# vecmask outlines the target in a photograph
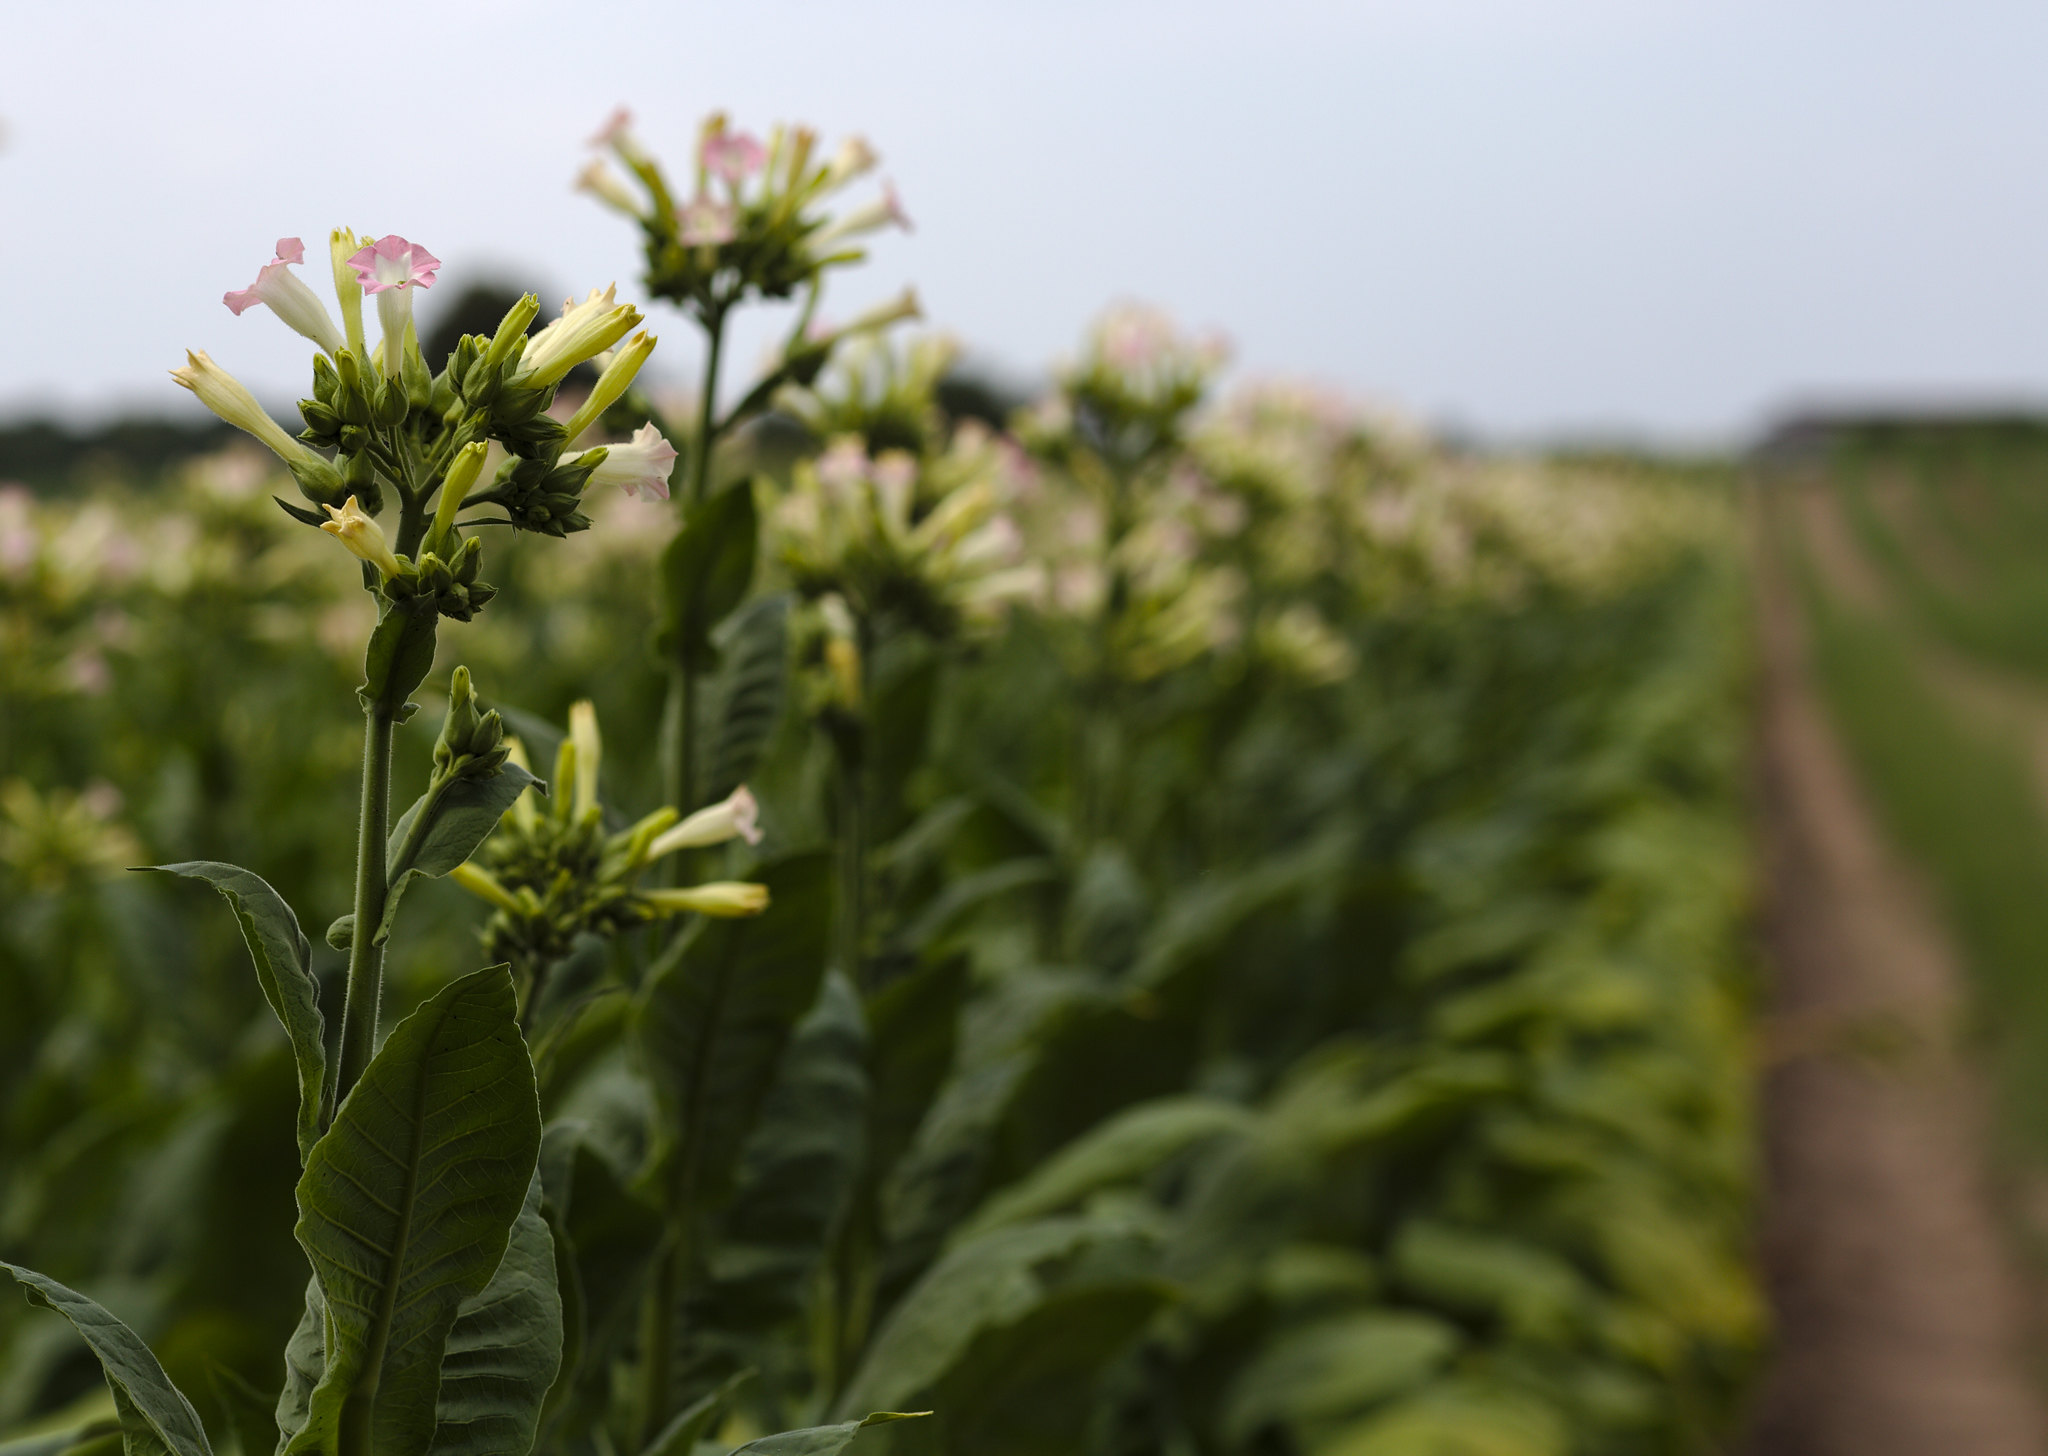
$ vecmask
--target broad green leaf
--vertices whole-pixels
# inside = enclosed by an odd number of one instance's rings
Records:
[[[252,872],[221,862],[199,861],[153,866],[154,870],[208,881],[226,898],[243,931],[263,994],[286,1031],[296,1064],[300,1096],[296,1127],[302,1161],[308,1156],[327,1119],[331,1089],[326,1085],[325,1024],[318,1002],[318,987],[311,970],[311,947],[291,908],[271,886]]]
[[[715,685],[706,802],[721,800],[753,774],[780,721],[787,692],[789,599],[786,593],[759,598],[728,619],[715,635],[722,663]]]
[[[548,785],[518,765],[507,761],[489,778],[459,778],[421,796],[402,816],[391,833],[387,848],[388,887],[385,907],[375,936],[378,944],[388,939],[404,892],[415,878],[444,876],[468,859],[491,833],[506,810],[528,787],[546,795]]]
[[[1208,1097],[1189,1096],[1162,1099],[1132,1107],[1092,1129],[1017,1183],[990,1198],[959,1229],[955,1240],[966,1240],[994,1228],[1067,1210],[1101,1189],[1141,1180],[1182,1151],[1212,1137],[1251,1130],[1259,1119],[1242,1105]]]
[[[514,993],[508,969],[500,965],[465,976],[447,985],[392,1031],[314,1150],[298,1188],[298,1236],[314,1267],[326,1303],[329,1332],[325,1369],[311,1399],[309,1419],[287,1449],[296,1452],[330,1451],[348,1429],[358,1430],[380,1456],[421,1456],[434,1438],[443,1353],[462,1304],[484,1289],[500,1263],[533,1177],[541,1136],[532,1067],[516,1026]]]
[[[203,1426],[189,1400],[172,1384],[148,1346],[128,1327],[95,1302],[42,1274],[15,1264],[0,1262],[0,1267],[22,1285],[30,1302],[62,1314],[82,1337],[99,1363],[115,1402],[125,1456],[212,1456]]]
[[[1301,1439],[1304,1427],[1319,1427],[1362,1413],[1372,1404],[1420,1386],[1438,1373],[1464,1341],[1456,1325],[1418,1312],[1376,1309],[1354,1312],[1287,1329],[1265,1343],[1232,1382],[1221,1416],[1221,1432],[1232,1445],[1250,1443],[1262,1426],[1289,1425]]]
[[[843,973],[829,973],[815,1005],[796,1028],[781,1057],[775,1081],[744,1150],[736,1193],[722,1220],[723,1235],[707,1262],[717,1287],[712,1294],[722,1325],[759,1328],[802,1314],[814,1274],[843,1215],[862,1161],[867,1111],[867,1039],[859,997]]]
[[[754,573],[758,533],[752,481],[744,479],[697,503],[682,529],[663,552],[661,564],[665,650],[690,662],[705,663],[712,655],[711,631],[741,602]]]
[[[563,1322],[552,1235],[541,1213],[541,1182],[536,1169],[499,1266],[482,1292],[464,1301],[449,1332],[441,1367],[431,1456],[523,1456],[533,1448],[543,1404],[558,1374],[563,1354]]]
[[[899,947],[912,951],[920,950],[953,927],[962,916],[983,903],[1018,890],[1052,882],[1060,877],[1059,865],[1050,859],[1035,857],[1009,860],[952,880],[892,939]]]
[[[1595,1297],[1584,1279],[1561,1254],[1531,1241],[1476,1232],[1418,1218],[1403,1226],[1393,1243],[1390,1264],[1400,1283],[1413,1293],[1453,1309],[1498,1315],[1513,1332],[1528,1338],[1553,1338],[1577,1325]]]
[[[411,717],[412,707],[406,700],[431,670],[435,653],[438,616],[429,603],[420,611],[385,605],[366,650],[365,685],[358,689],[358,696],[366,710],[387,713],[395,723]]]
[[[770,889],[771,907],[757,918],[703,920],[685,933],[674,952],[649,976],[636,1006],[640,1047],[659,1110],[660,1154],[674,1207],[721,1202],[730,1187],[745,1140],[755,1122],[794,1027],[815,1000],[827,957],[830,920],[830,862],[822,853],[780,860],[755,876]]]
[[[862,1429],[885,1423],[929,1416],[930,1412],[901,1412],[879,1411],[860,1419],[834,1425],[783,1432],[757,1439],[734,1449],[729,1456],[838,1456]]]
[[[979,1334],[1021,1320],[1048,1292],[1040,1268],[1067,1258],[1111,1232],[1102,1221],[1085,1218],[1057,1218],[998,1230],[946,1253],[905,1296],[880,1327],[863,1362],[837,1404],[840,1412],[906,1403],[931,1388],[961,1360]]]

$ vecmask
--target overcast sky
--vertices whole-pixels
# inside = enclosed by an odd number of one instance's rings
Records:
[[[249,283],[280,234],[319,240],[334,223],[401,233],[438,253],[447,295],[481,274],[529,279],[559,295],[613,279],[637,297],[632,228],[567,187],[598,121],[624,102],[652,150],[680,162],[706,109],[758,130],[785,117],[871,138],[917,225],[827,295],[838,317],[914,281],[934,321],[1020,373],[1044,366],[1107,301],[1140,297],[1234,340],[1241,372],[1312,377],[1495,437],[1622,431],[1676,440],[1739,436],[1791,401],[2048,398],[2048,7],[2037,0],[1433,0],[952,3],[568,3],[75,3],[11,7],[0,91],[0,263],[10,284],[0,352],[0,416],[189,408],[163,372],[195,345],[279,401],[305,391],[306,348],[259,309],[234,319],[219,296]],[[689,334],[672,315],[660,327],[672,379],[692,372]]]

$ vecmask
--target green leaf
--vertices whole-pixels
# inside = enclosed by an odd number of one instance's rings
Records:
[[[948,1252],[905,1296],[880,1327],[863,1362],[838,1403],[839,1411],[903,1403],[929,1390],[960,1362],[978,1334],[1022,1319],[1049,1291],[1039,1267],[1061,1261],[1113,1231],[1103,1221],[1085,1218],[1060,1218],[1000,1229]]]
[[[1286,1330],[1266,1344],[1233,1381],[1221,1412],[1221,1431],[1232,1445],[1251,1443],[1262,1426],[1291,1425],[1300,1438],[1303,1426],[1318,1426],[1362,1413],[1368,1406],[1421,1385],[1439,1372],[1463,1342],[1459,1329],[1445,1321],[1417,1312],[1378,1309],[1354,1312]]]
[[[279,1432],[278,1450],[287,1449],[309,1419],[312,1397],[324,1371],[326,1304],[317,1278],[309,1278],[305,1294],[304,1313],[284,1349],[285,1380],[276,1404],[274,1420]]]
[[[755,1122],[793,1028],[815,1000],[826,963],[831,910],[830,861],[824,854],[787,858],[756,873],[770,889],[771,907],[757,918],[700,920],[650,975],[636,1006],[640,1047],[659,1110],[660,1160],[669,1183],[673,1210],[690,1203],[715,1204],[729,1191],[745,1139]]]
[[[1450,1379],[1403,1399],[1318,1444],[1318,1456],[1416,1456],[1420,1453],[1453,1453],[1457,1456],[1563,1456],[1573,1448],[1566,1423],[1554,1407],[1523,1392],[1478,1379]]]
[[[903,950],[919,951],[951,928],[964,914],[984,902],[1023,889],[1057,880],[1062,872],[1055,861],[1035,856],[1008,860],[949,881],[893,939]]]
[[[530,787],[545,795],[548,785],[518,765],[507,761],[492,777],[460,777],[422,795],[402,816],[391,833],[387,848],[388,892],[374,943],[384,943],[394,925],[402,896],[414,878],[444,876],[468,859],[490,834],[519,795]]]
[[[1594,1292],[1569,1261],[1550,1249],[1533,1243],[1417,1219],[1405,1224],[1394,1240],[1390,1265],[1402,1285],[1413,1293],[1453,1309],[1498,1315],[1514,1333],[1530,1339],[1554,1338],[1578,1326],[1594,1302]]]
[[[867,1039],[859,997],[846,977],[836,971],[828,975],[816,1004],[798,1025],[782,1056],[774,1084],[745,1148],[735,1198],[723,1217],[723,1236],[707,1261],[718,1287],[713,1293],[721,1325],[758,1328],[802,1314],[810,1289],[811,1279],[844,1212],[862,1161],[867,1108]]]
[[[711,749],[706,802],[719,801],[752,776],[781,719],[788,684],[788,594],[780,593],[754,601],[728,620],[715,636],[723,663],[715,687],[715,723],[708,739]]]
[[[753,575],[757,550],[758,526],[751,479],[727,487],[697,504],[680,532],[663,552],[660,569],[663,594],[663,645],[666,652],[697,665],[710,661],[713,655],[710,633],[742,601]]]
[[[835,1425],[788,1431],[760,1438],[734,1449],[728,1456],[838,1456],[861,1430],[876,1425],[928,1416],[931,1412],[900,1412],[880,1411],[871,1413],[862,1419]]]
[[[953,1065],[969,971],[969,958],[963,953],[929,959],[869,995],[865,1012],[872,1049],[867,1178],[879,1184],[909,1147]]]
[[[541,1183],[537,1169],[531,1178],[525,1202],[513,1224],[504,1256],[484,1290],[463,1303],[448,1335],[441,1365],[434,1436],[429,1450],[435,1456],[523,1456],[533,1448],[543,1405],[561,1366],[563,1350],[563,1304],[557,1287],[554,1242],[541,1211]]]
[[[0,1260],[0,1267],[22,1285],[30,1302],[53,1310],[67,1318],[98,1360],[116,1405],[125,1456],[212,1456],[203,1426],[190,1401],[173,1385],[150,1349],[131,1329],[93,1301],[35,1271]]]
[[[309,1417],[288,1451],[331,1451],[337,1442],[384,1456],[421,1456],[433,1441],[443,1353],[462,1304],[483,1290],[503,1258],[535,1170],[540,1137],[539,1111],[531,1065],[518,1031],[510,970],[501,965],[467,975],[446,986],[392,1031],[316,1146],[299,1183],[297,1236],[312,1262],[327,1308],[327,1363],[311,1399]]]
[[[386,604],[366,649],[365,684],[357,692],[366,711],[383,711],[396,723],[409,719],[414,707],[406,701],[432,668],[435,653],[438,616],[431,606],[420,612]]]
[[[208,881],[226,898],[244,934],[263,994],[282,1024],[292,1047],[300,1095],[296,1126],[301,1160],[307,1157],[326,1122],[332,1090],[326,1085],[325,1024],[318,1003],[318,987],[311,970],[311,947],[291,908],[269,884],[250,871],[221,862],[199,861],[152,866],[153,870]]]
[[[993,1196],[962,1225],[954,1238],[961,1241],[1001,1226],[1064,1211],[1099,1190],[1144,1179],[1173,1157],[1200,1142],[1229,1133],[1243,1133],[1256,1125],[1257,1116],[1239,1104],[1208,1097],[1190,1096],[1160,1099],[1129,1108],[1078,1138],[1019,1182]]]

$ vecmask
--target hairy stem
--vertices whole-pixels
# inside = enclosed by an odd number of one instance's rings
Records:
[[[378,704],[366,710],[364,762],[354,905],[354,928],[351,938],[344,1013],[335,1089],[336,1106],[347,1094],[374,1052],[381,993],[383,947],[376,942],[376,930],[383,916],[388,887],[386,860],[393,726],[390,709]]]

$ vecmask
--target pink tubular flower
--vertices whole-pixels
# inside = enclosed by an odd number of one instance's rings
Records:
[[[237,317],[256,303],[267,305],[280,320],[333,356],[345,345],[342,336],[320,299],[306,284],[289,271],[289,265],[303,262],[303,246],[299,238],[278,239],[274,259],[260,270],[255,281],[247,289],[225,293],[222,300]]]
[[[440,261],[424,249],[395,234],[388,234],[353,254],[346,262],[355,272],[366,294],[377,294],[394,289],[403,291],[415,286],[425,288],[435,283]]]
[[[729,184],[735,187],[747,177],[760,170],[765,160],[765,151],[761,143],[749,133],[718,130],[705,135],[700,146],[700,161],[706,170],[721,177]]]
[[[641,427],[627,443],[607,446],[605,458],[596,467],[589,479],[589,486],[617,485],[629,496],[666,500],[669,495],[669,479],[678,453],[650,422]]]
[[[732,241],[737,234],[733,207],[700,196],[679,208],[680,240],[686,246],[721,245]]]
[[[629,134],[633,116],[628,108],[619,105],[610,115],[599,129],[588,141],[590,146],[599,148],[616,145]]]

